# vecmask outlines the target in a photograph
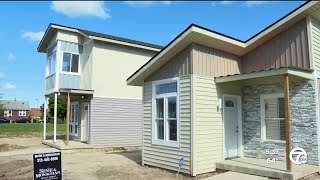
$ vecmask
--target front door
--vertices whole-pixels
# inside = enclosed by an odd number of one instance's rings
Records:
[[[81,127],[81,141],[87,142],[88,140],[88,130],[89,114],[89,104],[87,103],[83,103],[82,106],[82,110],[81,112],[82,116],[81,120],[82,118]]]
[[[237,96],[229,96],[225,95],[224,98],[224,124],[225,144],[225,158],[229,158],[236,157],[240,156],[239,149],[239,137],[238,116],[238,100]]]
[[[79,114],[79,106],[78,102],[72,102],[71,105],[71,112],[70,129],[70,135],[73,136],[78,136],[78,130]]]

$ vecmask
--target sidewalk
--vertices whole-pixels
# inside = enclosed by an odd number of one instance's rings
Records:
[[[263,177],[257,176],[246,174],[235,172],[228,171],[228,172],[223,173],[209,177],[202,180],[265,180],[269,179],[267,177]]]

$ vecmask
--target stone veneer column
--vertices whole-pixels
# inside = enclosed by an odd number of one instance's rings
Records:
[[[316,97],[315,90],[316,92],[315,81],[311,80],[312,81],[294,82],[290,82],[291,122],[292,148],[299,147],[303,148],[307,151],[308,157],[308,164],[318,164],[317,122],[316,119]],[[285,143],[261,142],[261,135],[260,95],[262,94],[283,93],[283,85],[278,83],[277,84],[267,85],[257,85],[244,87],[243,104],[243,140],[244,154],[246,157],[265,158],[270,157],[266,155],[266,150],[279,150],[278,160],[285,161]]]

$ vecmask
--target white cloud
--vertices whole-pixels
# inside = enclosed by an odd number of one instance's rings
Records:
[[[150,7],[151,5],[158,4],[170,5],[173,2],[169,1],[125,1],[125,3],[131,6],[140,7]]]
[[[269,2],[267,1],[246,1],[245,4],[249,7],[250,7],[262,4],[267,3]]]
[[[14,54],[10,52],[8,56],[9,59],[11,60],[15,59],[15,55]]]
[[[53,10],[59,13],[61,13],[67,16],[75,18],[75,17],[88,16],[92,16],[101,18],[106,19],[110,17],[111,17],[108,11],[104,6],[104,2],[102,1],[52,1],[51,8]]]
[[[25,32],[22,34],[22,38],[29,39],[27,40],[37,41],[41,40],[44,34],[44,32],[40,31],[38,32]]]
[[[220,3],[224,5],[232,4],[234,2],[232,1],[221,1]]]
[[[12,89],[10,90],[16,89],[16,86],[12,84],[8,83],[6,83],[0,86],[2,89],[9,89],[7,90]]]

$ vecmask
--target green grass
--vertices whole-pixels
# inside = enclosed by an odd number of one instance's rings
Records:
[[[0,124],[0,133],[39,133],[43,132],[43,124],[39,123],[11,123],[9,124]],[[66,131],[66,125],[64,124],[57,124],[57,134],[64,134]],[[53,132],[53,124],[51,124],[47,123],[46,125],[48,134]]]

